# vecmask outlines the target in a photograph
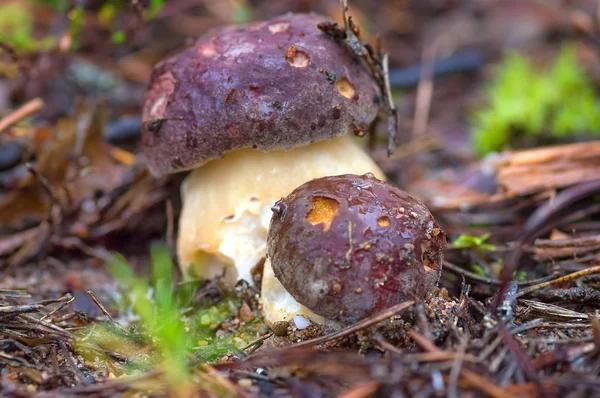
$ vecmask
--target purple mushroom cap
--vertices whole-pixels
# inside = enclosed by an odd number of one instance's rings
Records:
[[[353,322],[406,300],[415,299],[428,299],[436,288],[441,272],[443,254],[446,248],[445,234],[424,204],[392,185],[368,174],[363,176],[347,175],[319,178],[303,184],[275,205],[267,240],[267,250],[275,276],[295,299],[315,313],[326,318],[346,323]]]
[[[231,26],[212,31],[186,50],[159,63],[153,71],[143,111],[142,123],[143,145],[151,171],[158,175],[196,168],[210,160],[222,157],[224,153],[242,148],[273,149],[289,149],[346,134],[350,131],[365,131],[376,117],[380,101],[378,88],[368,69],[361,60],[354,56],[346,44],[323,33],[316,25],[329,19],[315,14],[289,14],[266,21],[242,26]]]

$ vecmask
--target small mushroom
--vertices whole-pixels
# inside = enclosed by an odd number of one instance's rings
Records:
[[[313,322],[337,324],[354,322],[408,299],[428,299],[435,289],[441,273],[443,253],[446,247],[445,235],[425,205],[398,188],[379,180],[371,173],[362,176],[344,175],[319,178],[303,184],[276,204],[267,239],[268,258],[262,284],[273,284],[266,289],[272,294],[263,297],[263,306],[266,320],[270,324],[280,321],[288,321],[298,314],[309,317]]]
[[[177,248],[180,265],[185,269],[192,267],[198,276],[211,278],[224,273],[224,282],[230,287],[242,278],[252,283],[251,269],[265,257],[267,228],[274,202],[308,180],[328,175],[372,172],[383,178],[383,173],[356,142],[351,132],[366,130],[376,118],[380,101],[380,92],[367,67],[352,54],[345,43],[321,32],[316,26],[328,18],[312,14],[290,14],[270,20],[242,26],[225,27],[211,32],[186,50],[158,64],[152,75],[142,116],[143,145],[150,170],[156,175],[192,170],[182,186],[183,209],[180,217]]]

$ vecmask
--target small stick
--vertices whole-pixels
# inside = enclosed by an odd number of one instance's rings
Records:
[[[492,285],[499,285],[503,282],[495,278],[485,277],[481,276],[472,272],[466,270],[458,266],[447,261],[443,261],[443,268],[444,268],[459,274],[467,279],[477,282]],[[536,284],[547,281],[556,277],[556,273],[551,274],[551,275],[541,278],[531,280],[514,282],[520,286],[527,286]]]
[[[40,98],[34,98],[4,117],[5,118],[0,119],[0,132],[10,127],[25,118],[40,110],[45,106],[44,101]]]
[[[524,372],[531,381],[535,382],[538,386],[538,396],[545,396],[539,377],[528,356],[523,351],[520,346],[506,327],[504,323],[498,323],[498,332],[505,345],[512,353],[520,370]]]
[[[414,120],[413,127],[413,134],[412,139],[417,139],[423,137],[426,132],[431,105],[434,87],[433,76],[433,65],[437,53],[440,39],[434,41],[432,45],[428,48],[425,48],[422,55],[423,65],[421,69],[420,80],[417,89]]]
[[[111,257],[109,251],[101,247],[92,247],[83,242],[79,237],[74,236],[70,236],[70,237],[53,240],[53,243],[59,246],[69,249],[75,248],[79,250],[83,253],[91,257],[97,258],[102,261],[108,261]]]
[[[430,352],[413,354],[409,356],[412,362],[413,359],[419,362],[435,362],[442,361],[455,360],[460,359],[461,361],[475,363],[478,361],[473,355],[461,353],[449,352],[443,351],[441,352]]]
[[[349,247],[345,255],[346,262],[348,267],[351,266],[351,255],[353,250],[352,233],[352,224],[350,220],[348,220],[347,229],[348,237]]]
[[[459,352],[458,351],[459,356],[454,359],[451,369],[448,384],[448,388],[447,395],[453,398],[458,396],[457,388],[458,380],[460,374],[462,369],[463,361],[463,357],[465,354],[469,340],[468,333],[466,333],[462,338],[460,344],[458,348]]]
[[[71,299],[65,302],[64,302],[56,308],[45,315],[41,318],[40,317],[40,321],[43,321],[56,313],[68,305],[75,301],[75,297],[72,297]]]
[[[382,59],[383,87],[385,92],[385,96],[387,100],[388,114],[388,147],[387,149],[388,157],[391,157],[394,151],[396,144],[396,137],[399,125],[398,114],[393,98],[389,78],[389,55],[386,53],[382,53]]]
[[[73,358],[69,352],[65,343],[59,339],[58,344],[63,357],[72,371],[76,379],[81,383],[88,384],[80,370],[76,365]]]
[[[114,319],[110,314],[104,305],[100,302],[95,294],[92,290],[86,290],[86,292],[101,311],[109,320],[113,325],[122,331],[126,333],[128,333],[127,332],[124,327],[123,327],[118,323],[114,320]]]
[[[62,376],[60,370],[58,358],[57,353],[57,349],[56,345],[52,344],[50,354],[51,358],[52,366],[54,370],[54,375],[58,376]]]
[[[383,351],[388,351],[394,354],[399,356],[403,356],[404,352],[400,349],[386,340],[381,334],[377,333],[374,338],[374,340],[380,347]]]
[[[535,285],[525,289],[517,293],[515,297],[518,298],[526,295],[535,291],[543,289],[550,286],[555,285],[574,280],[579,278],[588,276],[600,273],[600,265],[589,268],[575,272],[553,280]]]
[[[262,342],[267,339],[273,335],[274,334],[270,332],[256,339],[248,344],[244,347],[243,346],[242,351],[245,351],[250,348]]]
[[[26,298],[31,297],[31,296],[26,289],[0,289],[0,296],[9,297],[15,297]]]
[[[406,301],[386,309],[381,312],[338,331],[327,335],[308,340],[286,347],[287,349],[312,346],[321,344],[333,340],[350,335],[354,333],[374,325],[387,319],[399,312],[411,307],[416,303],[413,301]]]
[[[91,290],[86,290],[86,292],[101,311],[110,321],[114,323],[114,319],[113,318],[104,306],[98,299],[94,292]]]
[[[24,313],[20,313],[22,314],[18,314],[18,317],[22,319],[44,327],[53,332],[58,334],[66,339],[71,339],[71,334],[57,325],[50,323],[46,321],[42,321],[38,319]]]
[[[476,373],[466,368],[461,368],[460,374],[474,387],[483,393],[495,398],[503,398],[509,396],[505,390],[491,383]],[[410,330],[409,334],[416,344],[425,350],[431,352],[444,352],[436,346],[429,340],[414,330]]]
[[[381,348],[394,354],[401,357],[404,363],[412,364],[414,361],[421,362],[440,362],[452,360],[459,358],[463,361],[473,363],[478,362],[478,359],[474,356],[470,354],[464,354],[445,351],[418,353],[406,353],[386,340],[380,334],[374,339]]]
[[[423,302],[419,302],[416,307],[416,321],[421,330],[421,333],[427,338],[431,340],[433,339],[433,335],[431,332],[425,311]]]
[[[410,336],[415,342],[416,344],[426,351],[431,352],[440,352],[444,351],[442,350],[436,346],[433,342],[414,330],[410,330],[409,332]]]
[[[53,299],[43,300],[33,303],[24,305],[8,306],[0,306],[0,314],[6,314],[21,313],[34,312],[45,307],[46,305],[50,304],[59,303],[70,300],[72,298],[71,294],[67,294],[57,299]]]
[[[249,395],[239,388],[238,385],[233,383],[230,379],[225,377],[218,372],[214,367],[208,364],[202,364],[201,369],[205,372],[201,372],[204,374],[211,377],[211,381],[218,385],[222,387],[229,392],[233,394],[233,396],[237,396],[241,398],[248,397]]]

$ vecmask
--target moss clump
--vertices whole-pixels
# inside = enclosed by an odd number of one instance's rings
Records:
[[[260,331],[264,329],[261,317],[254,314],[251,322],[241,322],[237,317],[243,302],[241,298],[234,296],[221,297],[218,303],[207,299],[197,303],[193,301],[198,294],[199,281],[191,280],[182,284],[175,283],[169,250],[163,245],[154,245],[151,254],[151,271],[149,280],[136,276],[124,257],[115,253],[106,265],[123,289],[113,304],[126,318],[139,320],[125,327],[114,325],[108,322],[94,323],[78,332],[75,347],[91,366],[121,375],[156,368],[163,369],[171,385],[176,386],[186,384],[194,371],[202,368],[202,364],[218,361],[226,355],[239,354],[242,349],[258,337]],[[118,364],[114,359],[107,352],[116,354],[122,359]]]
[[[54,39],[50,37],[44,38],[39,40],[34,37],[34,29],[32,16],[27,4],[24,2],[11,2],[0,6],[0,41],[4,42],[19,52],[31,52],[35,51],[46,50],[52,47],[54,43]]]
[[[474,125],[473,138],[474,149],[478,155],[482,156],[488,153],[502,150],[507,146],[520,147],[559,142],[567,137],[600,135],[600,103],[592,81],[579,66],[574,48],[570,46],[563,46],[554,64],[549,70],[541,71],[537,69],[525,58],[517,54],[511,54],[504,60],[494,83],[486,91],[486,107],[476,113],[472,121]]]

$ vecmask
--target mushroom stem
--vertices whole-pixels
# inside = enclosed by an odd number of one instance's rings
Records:
[[[298,302],[284,287],[275,276],[273,269],[269,260],[267,259],[264,265],[262,284],[261,288],[262,292],[263,313],[267,324],[272,325],[279,321],[290,321],[296,316],[301,316],[309,319],[315,323],[332,327],[336,329],[342,325],[332,320],[329,320],[321,316],[316,314],[306,307]]]
[[[383,173],[351,136],[343,136],[289,150],[273,150],[266,152],[250,149],[242,149],[227,153],[222,159],[214,160],[190,173],[182,186],[183,207],[179,225],[178,254],[180,265],[185,271],[191,267],[198,277],[211,278],[222,274],[225,285],[231,287],[242,278],[252,284],[251,269],[265,257],[267,232],[272,213],[271,207],[282,197],[287,195],[298,186],[315,178],[346,173],[363,174],[370,171],[381,179],[385,178]]]

